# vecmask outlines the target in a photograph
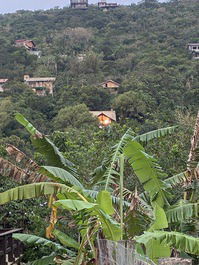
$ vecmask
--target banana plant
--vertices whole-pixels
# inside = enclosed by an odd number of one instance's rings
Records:
[[[130,164],[134,172],[144,189],[144,193],[136,198],[132,198],[132,204],[127,212],[125,220],[126,225],[125,230],[129,233],[125,236],[140,234],[140,237],[135,238],[138,244],[138,251],[143,254],[147,255],[156,262],[159,257],[170,256],[172,246],[178,250],[186,252],[195,255],[199,254],[198,247],[193,252],[193,248],[186,248],[187,244],[197,246],[198,242],[198,238],[192,237],[182,233],[176,234],[172,234],[172,243],[168,241],[169,235],[166,234],[168,230],[172,229],[177,222],[175,229],[181,232],[180,222],[185,222],[198,217],[198,202],[188,201],[183,200],[172,205],[172,201],[173,195],[171,190],[174,185],[184,182],[187,178],[188,174],[190,175],[188,170],[170,178],[169,179],[158,164],[156,159],[146,153],[143,146],[139,142],[146,143],[155,137],[159,137],[170,132],[176,128],[167,128],[159,131],[147,133],[141,136],[133,136],[129,129],[118,144],[114,146],[112,158],[106,161],[103,166],[95,171],[95,177],[98,177],[98,182],[105,185],[105,190],[110,190],[115,185],[120,185],[120,200],[122,200],[124,195],[123,185],[124,179],[124,168],[126,163]],[[193,176],[196,178],[198,170],[197,166],[199,161],[197,156],[198,136],[199,130],[196,134],[196,128],[199,128],[197,118],[194,134],[192,141],[193,145],[192,151],[194,163],[191,164],[196,166],[192,171],[195,175]],[[142,247],[145,237],[144,230],[150,233],[151,241],[146,243],[143,249]],[[121,228],[124,228],[123,217],[123,204],[120,205],[120,214]],[[155,237],[156,232],[161,231],[164,240]],[[179,239],[182,244],[177,244]],[[142,220],[146,220],[144,226]],[[123,157],[121,163],[121,155]]]
[[[78,174],[74,164],[73,164],[62,155],[54,144],[45,136],[41,133],[20,114],[16,114],[16,119],[30,132],[32,142],[38,152],[45,155],[48,165],[39,168],[41,174],[49,178],[52,182],[44,182],[28,184],[5,192],[0,194],[0,205],[13,200],[34,198],[41,196],[51,196],[52,214],[52,227],[51,232],[63,245],[77,249],[78,244],[78,249],[76,257],[72,257],[72,262],[76,265],[81,264],[83,259],[96,258],[96,253],[94,241],[100,230],[105,238],[116,241],[125,238],[137,235],[144,236],[143,232],[147,230],[152,234],[159,230],[169,229],[169,225],[173,222],[174,217],[179,218],[179,214],[176,215],[177,210],[175,205],[171,208],[170,203],[171,195],[170,190],[172,181],[165,181],[166,175],[159,166],[156,160],[145,152],[144,148],[140,143],[146,143],[151,140],[172,133],[176,127],[169,127],[150,132],[136,137],[131,130],[128,130],[118,143],[113,148],[113,154],[111,158],[107,159],[105,163],[95,171],[95,177],[94,184],[99,190],[88,190],[78,179]],[[56,221],[56,211],[60,208],[65,211],[70,211],[74,218],[79,229],[82,240],[71,245],[69,237],[60,231],[54,229]],[[125,176],[124,171],[126,162],[130,164],[143,187],[145,192],[134,197],[130,196],[128,201],[124,199],[128,191],[123,185]],[[147,255],[152,259],[157,260],[158,255],[155,256],[150,252],[151,244],[156,247],[158,253],[162,256],[169,256],[171,246],[167,241],[154,237],[145,245],[146,251],[144,252],[142,246],[142,238],[135,238],[137,242],[137,248],[140,253]],[[119,183],[120,189],[119,196],[110,195],[114,191],[111,187],[114,183]],[[183,215],[185,219],[192,214],[191,213]],[[187,238],[187,244],[194,238]],[[178,245],[173,243],[172,247],[176,247],[178,250]],[[181,248],[180,250],[190,251],[190,249]],[[177,177],[173,177],[173,183]],[[161,253],[160,249],[164,249]],[[125,226],[124,221],[127,221]]]

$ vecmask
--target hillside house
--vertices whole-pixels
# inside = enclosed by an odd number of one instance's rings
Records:
[[[46,96],[48,94],[53,95],[53,83],[55,82],[56,78],[54,77],[36,77],[30,78],[30,76],[28,75],[24,75],[24,81],[27,85],[31,87],[33,91],[34,92],[39,96]]]
[[[9,79],[0,79],[0,92],[4,92],[5,90],[4,86],[5,84],[8,80]]]
[[[82,54],[78,54],[77,57],[78,62],[81,62],[85,60],[86,56],[86,54],[84,53]]]
[[[199,43],[189,43],[188,45],[188,49],[192,54],[194,59],[199,59]]]
[[[78,9],[87,9],[88,7],[88,0],[70,0],[70,4],[71,8]]]
[[[32,40],[28,40],[23,39],[19,40],[16,40],[15,42],[15,46],[18,47],[24,47],[28,50],[32,51],[36,50],[36,45]]]
[[[24,47],[29,53],[38,57],[39,59],[41,56],[41,51],[38,50],[35,43],[31,40],[27,40],[24,39],[20,40],[16,40],[15,43],[15,47]]]
[[[105,11],[107,11],[109,9],[113,9],[118,7],[119,5],[116,3],[108,3],[104,1],[100,2],[98,2],[98,8],[103,9]]]
[[[99,123],[100,127],[105,127],[110,125],[111,123],[116,121],[116,115],[115,111],[111,110],[112,111],[90,111],[90,112],[93,116],[98,118]]]
[[[120,84],[112,80],[108,80],[100,84],[103,88],[108,88],[109,92],[112,94],[117,94],[117,90],[120,86]]]

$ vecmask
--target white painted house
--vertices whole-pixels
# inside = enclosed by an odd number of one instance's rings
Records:
[[[193,59],[199,59],[199,43],[189,43],[188,46],[188,50],[192,53],[193,57]]]

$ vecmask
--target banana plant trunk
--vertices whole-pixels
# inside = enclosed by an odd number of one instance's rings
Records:
[[[191,145],[190,152],[188,157],[187,166],[188,176],[188,180],[190,183],[195,179],[197,179],[197,170],[196,172],[197,166],[197,159],[198,157],[197,150],[199,146],[199,112],[198,112],[195,124],[194,132],[191,141]]]

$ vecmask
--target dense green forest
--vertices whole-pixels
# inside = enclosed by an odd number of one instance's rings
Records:
[[[13,113],[18,111],[24,115],[45,133],[49,134],[56,130],[68,131],[72,142],[79,144],[78,139],[85,130],[96,131],[95,125],[89,115],[87,110],[108,110],[112,108],[116,111],[119,125],[115,131],[122,130],[121,126],[131,126],[135,132],[144,132],[163,126],[172,125],[183,122],[182,117],[196,113],[199,100],[198,85],[199,68],[197,60],[193,60],[187,49],[187,42],[198,42],[198,1],[171,1],[167,3],[159,3],[153,0],[144,2],[138,5],[122,6],[108,12],[103,12],[92,6],[87,10],[55,9],[44,11],[19,11],[15,13],[0,16],[1,43],[0,48],[0,77],[10,79],[6,85],[10,90],[1,94],[0,109],[0,132],[3,142],[8,141],[20,143],[20,147],[24,150],[21,141],[16,137],[22,137],[23,142],[27,139],[13,118]],[[29,74],[33,76],[55,76],[56,80],[54,97],[37,97],[23,82],[23,74]],[[13,47],[15,39],[33,39],[42,54],[41,58],[28,54],[25,49]],[[113,96],[98,84],[108,79],[113,79],[121,84],[117,96]],[[78,61],[78,54],[87,54],[82,62]],[[107,132],[96,132],[102,135]],[[75,138],[71,130],[75,130]],[[60,134],[54,137],[61,138]]]
[[[6,144],[13,144],[40,165],[52,166],[45,155],[32,146],[29,135],[15,119],[17,111],[22,114],[40,131],[48,136],[60,150],[63,156],[71,161],[76,167],[80,181],[86,186],[96,175],[96,168],[101,165],[106,166],[106,157],[111,155],[112,149],[129,127],[133,136],[164,127],[178,125],[174,133],[150,142],[145,147],[147,152],[158,158],[159,163],[169,177],[185,170],[190,146],[190,141],[199,104],[199,60],[194,60],[187,48],[188,43],[199,42],[199,2],[195,0],[171,0],[166,3],[160,3],[155,0],[145,0],[136,5],[124,6],[105,12],[92,5],[86,10],[74,10],[69,8],[32,11],[18,11],[12,14],[0,15],[0,79],[10,79],[6,84],[7,91],[0,93],[0,156],[4,159],[11,159],[5,150]],[[47,223],[43,222],[49,214],[45,199],[32,199],[20,203],[14,202],[1,206],[0,225],[7,227],[23,226],[26,230],[43,237]],[[56,77],[53,96],[38,97],[23,81],[24,74],[37,77]],[[117,122],[108,127],[100,129],[97,122],[90,114],[88,110],[109,110],[114,109],[117,115]],[[23,48],[14,47],[16,39],[30,39],[34,41],[41,52],[41,58],[30,54]],[[131,169],[127,165],[125,184],[129,191],[144,191]],[[99,84],[110,79],[120,83],[117,94],[112,94]],[[20,184],[1,176],[0,187],[1,192]],[[27,249],[28,259],[34,259],[43,255],[30,253]],[[177,202],[181,195],[180,190],[176,187]],[[63,228],[65,220],[58,225]],[[12,161],[15,165],[19,166],[18,161]],[[83,55],[83,60],[78,59]],[[47,250],[43,249],[42,254]]]

